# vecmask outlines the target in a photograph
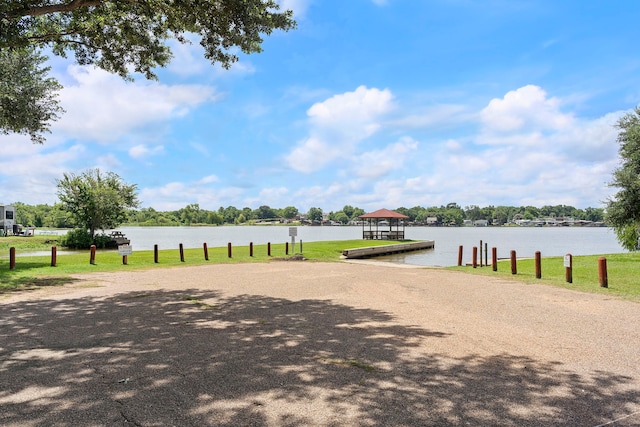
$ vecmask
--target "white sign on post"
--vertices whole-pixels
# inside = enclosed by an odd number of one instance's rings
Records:
[[[132,246],[128,244],[124,244],[126,245],[119,245],[118,248],[118,253],[120,256],[124,256],[131,255],[133,251],[132,248]]]
[[[297,235],[297,227],[289,227],[289,236],[291,237],[291,241],[292,251],[295,251],[295,238]]]
[[[564,258],[564,267],[566,268],[570,268],[571,266],[571,255],[565,255]]]

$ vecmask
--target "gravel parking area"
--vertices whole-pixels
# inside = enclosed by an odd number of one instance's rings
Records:
[[[640,426],[640,304],[611,297],[430,268],[402,268],[381,263],[318,263],[305,261],[187,267],[73,276],[65,285],[0,295],[0,426],[423,426],[427,425],[502,426]]]

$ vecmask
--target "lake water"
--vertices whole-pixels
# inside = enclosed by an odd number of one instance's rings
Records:
[[[490,253],[492,247],[497,247],[498,258],[509,258],[511,250],[516,250],[518,257],[533,257],[536,251],[540,251],[543,257],[564,255],[570,253],[574,255],[586,255],[620,253],[625,251],[618,243],[612,228],[570,227],[406,227],[405,232],[406,239],[435,241],[435,249],[375,258],[382,260],[401,263],[430,266],[451,266],[457,264],[458,246],[463,245],[463,262],[471,262],[472,246],[480,247],[480,240],[486,243]],[[201,247],[206,242],[209,247],[225,246],[230,242],[235,246],[247,246],[251,242],[258,244],[290,242],[289,228],[280,226],[222,226],[218,227],[125,227],[119,228],[130,240],[134,250],[152,250],[154,245],[158,243],[159,249],[178,249],[180,242],[187,248]],[[362,235],[362,228],[357,226],[327,226],[319,227],[306,226],[297,228],[296,242],[310,243],[315,241],[361,239]]]

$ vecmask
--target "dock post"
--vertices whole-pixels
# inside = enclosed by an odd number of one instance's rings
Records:
[[[267,244],[267,254],[270,258],[271,254],[271,244],[269,241]]]
[[[481,239],[480,242],[479,248],[480,254],[480,267],[483,267],[483,242]]]
[[[179,244],[180,260],[182,262],[184,262],[184,251],[183,244],[181,243]]]
[[[154,263],[158,263],[159,262],[158,253],[158,245],[156,244],[154,244]]]
[[[490,265],[488,263],[488,245],[485,241],[485,266],[486,266]]]
[[[253,257],[253,242],[250,242],[249,249],[250,257]]]
[[[10,262],[9,264],[10,270],[14,270],[16,267],[16,249],[15,247],[11,247],[10,250]]]
[[[516,252],[515,250],[511,250],[510,256],[511,266],[511,271],[513,275],[516,275],[517,273],[517,269]]]
[[[497,249],[496,247],[492,247],[492,268],[495,273],[497,270]]]
[[[209,261],[208,251],[208,247],[206,242],[204,242],[203,245],[204,256],[205,260]]]
[[[477,268],[477,261],[478,249],[475,245],[472,249],[472,264],[473,268]]]
[[[541,279],[542,275],[541,270],[541,252],[536,250],[535,255],[535,274],[537,279]]]
[[[607,271],[606,258],[601,256],[598,260],[598,261],[599,283],[600,287],[604,287],[607,288],[608,286],[608,278]]]
[[[227,246],[228,246],[228,258],[232,258],[232,245],[230,241]]]
[[[461,245],[459,246],[458,255],[458,266],[462,266],[463,254],[463,246]]]

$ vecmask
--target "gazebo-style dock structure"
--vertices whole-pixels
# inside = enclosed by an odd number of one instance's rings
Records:
[[[363,225],[363,239],[405,240],[405,222],[409,217],[400,213],[386,209],[381,209],[376,211],[359,216],[358,218],[364,220]],[[386,223],[381,224],[382,221],[386,221]]]

